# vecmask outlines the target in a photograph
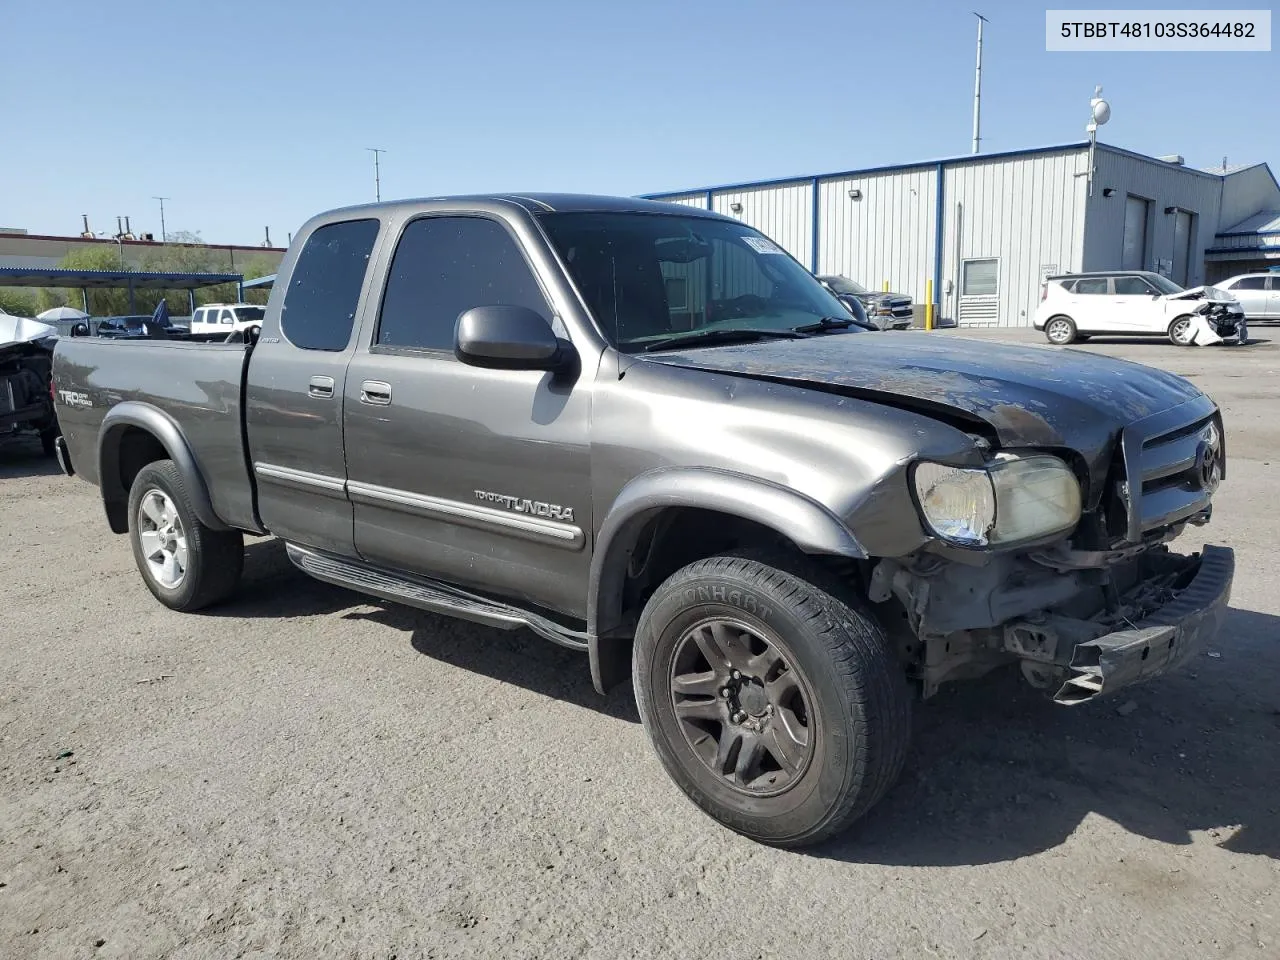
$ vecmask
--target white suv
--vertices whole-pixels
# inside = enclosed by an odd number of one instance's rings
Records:
[[[1248,319],[1269,320],[1280,320],[1280,273],[1267,272],[1239,275],[1215,284],[1216,288],[1226,292],[1239,302]]]
[[[196,310],[191,318],[190,331],[191,335],[210,334],[228,334],[262,323],[265,311],[263,306],[240,303],[233,304],[208,304]]]
[[[1048,277],[1041,285],[1041,300],[1033,319],[1035,329],[1043,331],[1051,344],[1064,345],[1096,335],[1167,336],[1176,346],[1191,343],[1193,312],[1204,300],[1228,304],[1232,313],[1243,315],[1240,305],[1229,295],[1214,287],[1205,286],[1187,289],[1156,273],[1147,271],[1100,271]]]

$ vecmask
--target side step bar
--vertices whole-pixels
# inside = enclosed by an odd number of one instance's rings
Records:
[[[442,582],[393,573],[350,559],[291,544],[286,544],[288,557],[299,569],[316,579],[394,602],[507,630],[526,627],[546,639],[574,650],[588,650],[588,635],[584,632],[573,631],[541,615],[499,602]]]

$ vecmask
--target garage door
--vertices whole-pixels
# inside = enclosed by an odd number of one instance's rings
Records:
[[[1130,195],[1126,200],[1121,269],[1127,270],[1141,270],[1146,268],[1147,254],[1147,225],[1150,203],[1147,199]]]

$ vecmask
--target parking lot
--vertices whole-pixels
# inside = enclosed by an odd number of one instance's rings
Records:
[[[1182,672],[1105,701],[1070,709],[1051,704],[1011,672],[946,690],[917,709],[915,747],[902,781],[870,816],[839,841],[804,853],[763,848],[718,826],[684,799],[653,757],[627,689],[602,699],[592,690],[585,658],[523,632],[503,633],[373,601],[311,581],[291,567],[276,541],[251,541],[241,592],[231,603],[196,616],[173,613],[152,600],[136,571],[127,539],[109,534],[95,490],[40,457],[38,444],[0,446],[0,957],[505,957],[1175,958],[1280,956],[1280,512],[1280,328],[1254,328],[1251,346],[1177,349],[1166,342],[1091,342],[1078,348],[1136,359],[1188,376],[1224,407],[1229,468],[1210,526],[1183,535],[1184,550],[1208,539],[1237,550],[1233,612],[1217,646]],[[1037,335],[1001,331],[983,336],[1042,343]]]

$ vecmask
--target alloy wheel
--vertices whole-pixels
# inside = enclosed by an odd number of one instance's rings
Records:
[[[150,574],[156,582],[167,589],[175,589],[183,582],[188,566],[188,546],[186,534],[174,503],[166,493],[158,489],[152,489],[143,496],[138,511],[139,542]]]
[[[817,737],[809,705],[813,701],[806,680],[790,663],[777,638],[742,622],[717,618],[700,622],[687,631],[676,646],[670,669],[671,704],[690,749],[712,772],[732,788],[752,796],[772,796],[786,791],[802,777],[811,762]]]

